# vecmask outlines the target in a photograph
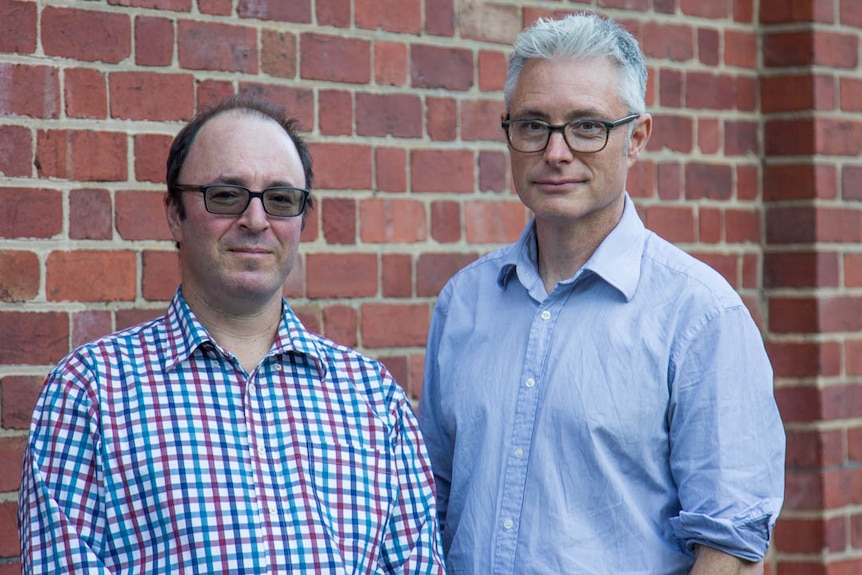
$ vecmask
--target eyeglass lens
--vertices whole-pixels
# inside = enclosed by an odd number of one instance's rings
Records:
[[[253,197],[260,197],[265,211],[270,215],[282,217],[290,217],[300,215],[304,208],[307,194],[304,190],[286,187],[277,187],[269,188],[261,192],[252,192],[244,187],[229,185],[204,186],[205,208],[212,213],[224,215],[237,215],[245,212]]]

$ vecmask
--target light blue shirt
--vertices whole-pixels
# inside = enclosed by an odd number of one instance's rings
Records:
[[[537,270],[533,221],[517,243],[484,256],[455,275],[441,292],[432,317],[419,419],[433,464],[448,571],[455,574],[686,574],[694,562],[693,545],[702,543],[751,561],[763,558],[783,500],[785,435],[773,394],[773,375],[758,328],[738,295],[718,273],[644,228],[629,197],[621,221],[579,272],[547,294]]]

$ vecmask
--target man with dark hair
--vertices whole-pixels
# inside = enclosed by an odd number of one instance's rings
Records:
[[[294,121],[275,105],[236,96],[197,116],[175,139],[168,159],[166,217],[179,251],[181,283],[164,317],[99,339],[72,352],[49,374],[33,416],[19,500],[21,554],[24,573],[247,573],[388,573],[443,574],[430,468],[412,408],[404,393],[380,363],[305,330],[282,295],[282,284],[294,266],[304,217],[311,205],[311,157]]]

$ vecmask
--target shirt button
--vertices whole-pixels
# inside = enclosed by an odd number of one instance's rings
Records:
[[[514,524],[513,520],[510,518],[508,518],[504,520],[503,525],[504,529],[509,530],[513,528]]]
[[[267,451],[265,447],[266,446],[260,445],[257,447],[257,451],[258,455],[262,458],[265,458],[267,454]]]
[[[514,456],[519,459],[523,457],[524,453],[524,450],[521,448],[516,448],[514,451]]]
[[[278,506],[274,503],[269,503],[268,506],[269,513],[274,516],[278,514]]]
[[[525,386],[528,388],[532,388],[534,387],[536,383],[534,379],[532,378],[528,378],[525,382]]]
[[[551,318],[551,312],[547,310],[543,310],[545,311],[542,311],[541,316],[542,319],[547,321],[548,320]]]
[[[256,387],[254,382],[250,382],[248,386],[248,389],[250,394],[255,392],[255,387]]]
[[[280,364],[275,364],[274,366],[274,370],[277,371],[281,371],[282,369],[282,365]]]

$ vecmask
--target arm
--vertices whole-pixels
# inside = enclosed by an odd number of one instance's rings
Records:
[[[696,561],[690,575],[763,575],[763,562],[750,562],[707,546],[696,545]]]
[[[55,372],[46,382],[34,412],[25,458],[19,497],[18,519],[23,574],[58,573],[105,574],[109,573],[95,549],[96,542],[101,540],[105,528],[101,476],[98,463],[96,426],[91,418],[91,402],[84,387],[67,380],[61,372]]]

